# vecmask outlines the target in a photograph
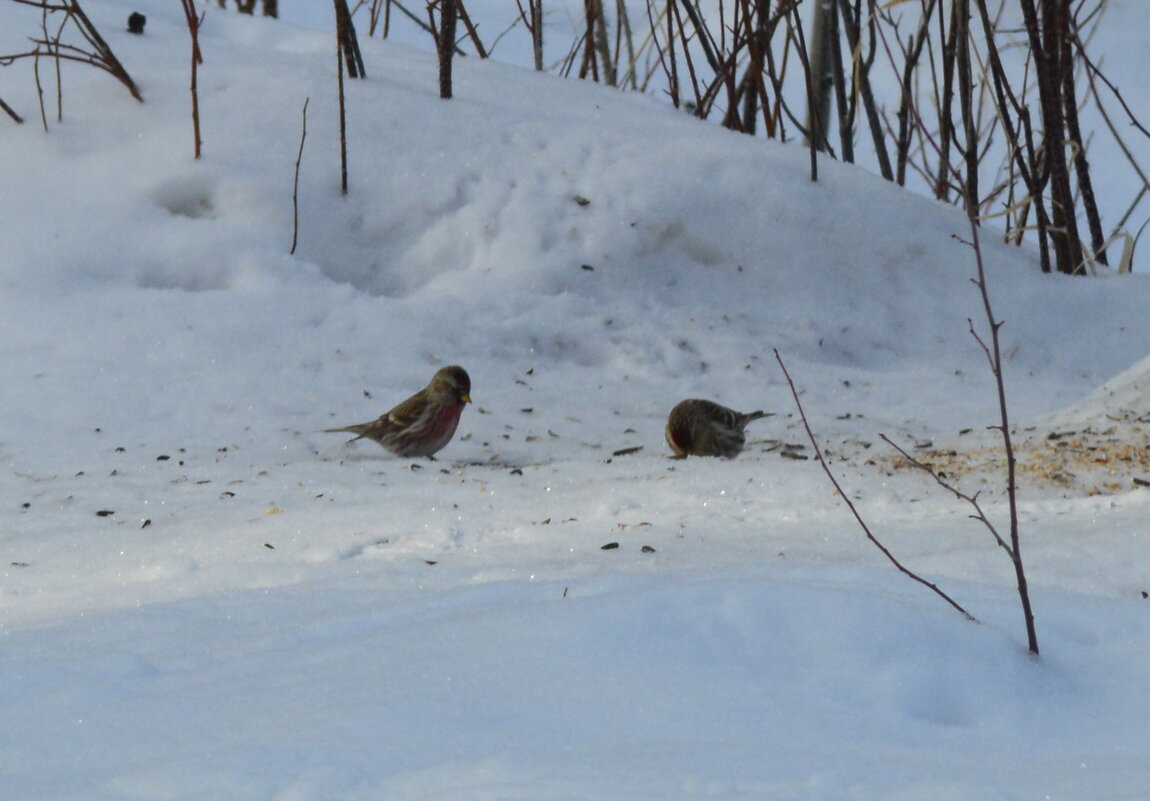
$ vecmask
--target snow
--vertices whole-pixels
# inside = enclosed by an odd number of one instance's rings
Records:
[[[1035,253],[982,238],[1007,354],[1007,391],[1024,461],[1019,513],[1043,656],[1029,658],[1010,563],[964,507],[897,459],[880,433],[944,464],[1004,528],[1006,508],[994,450],[995,390],[967,320],[984,330],[962,215],[827,159],[811,185],[804,150],[719,131],[645,98],[470,58],[456,64],[456,99],[438,100],[434,59],[401,43],[362,40],[369,80],[348,83],[350,195],[340,197],[332,45],[328,33],[206,8],[200,88],[205,158],[192,161],[187,34],[179,7],[157,0],[87,0],[86,9],[142,87],[144,105],[92,68],[64,68],[64,121],[40,127],[29,63],[0,69],[0,97],[29,117],[22,127],[0,117],[0,409],[0,774],[4,798],[34,799],[1113,799],[1142,797],[1150,783],[1148,557],[1147,369],[1149,284],[1145,274],[1085,280],[1039,274]],[[376,417],[453,362],[471,372],[474,403],[437,461],[403,460],[321,429]],[[684,396],[767,410],[738,460],[671,460],[661,432],[667,411]],[[861,533],[811,455],[773,350],[780,351],[836,472],[873,531],[909,566],[944,588],[981,622],[974,625],[894,570]],[[292,257],[292,182],[306,98],[308,132],[301,163],[299,248]],[[29,28],[27,9],[0,5],[0,42],[8,49]],[[134,8],[149,16],[145,37],[121,31]]]

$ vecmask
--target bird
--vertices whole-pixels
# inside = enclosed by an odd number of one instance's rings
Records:
[[[676,404],[669,414],[665,430],[666,441],[674,452],[674,458],[684,459],[689,455],[734,458],[743,450],[745,441],[744,429],[748,423],[770,415],[762,410],[749,413],[742,413],[705,399],[687,399]]]
[[[457,364],[441,368],[434,374],[428,385],[375,420],[365,423],[324,430],[326,434],[342,432],[357,434],[350,442],[363,438],[371,439],[393,454],[402,457],[426,457],[433,459],[435,454],[449,443],[453,437],[465,405],[470,403],[471,382],[468,373]]]

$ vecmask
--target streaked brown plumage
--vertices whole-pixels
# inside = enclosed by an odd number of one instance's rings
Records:
[[[471,381],[467,373],[461,366],[451,365],[438,370],[426,387],[402,402],[374,421],[344,427],[324,430],[328,432],[344,432],[356,434],[352,441],[364,438],[373,440],[389,451],[401,457],[426,456],[430,458],[450,442],[455,432],[464,406],[470,402]]]
[[[744,428],[750,422],[769,415],[764,412],[741,413],[708,400],[700,399],[688,399],[677,404],[670,413],[665,430],[666,440],[675,454],[675,458],[684,458],[689,455],[734,458],[743,450],[745,439]]]

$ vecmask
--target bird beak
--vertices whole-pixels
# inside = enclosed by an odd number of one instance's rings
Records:
[[[463,393],[460,397],[460,402],[464,404],[470,403],[471,399],[468,393]]]

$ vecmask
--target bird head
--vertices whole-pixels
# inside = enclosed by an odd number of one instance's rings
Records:
[[[440,369],[433,378],[429,387],[435,393],[450,398],[454,402],[460,404],[466,404],[471,402],[470,394],[471,382],[469,375],[463,368],[457,365],[452,365]]]

